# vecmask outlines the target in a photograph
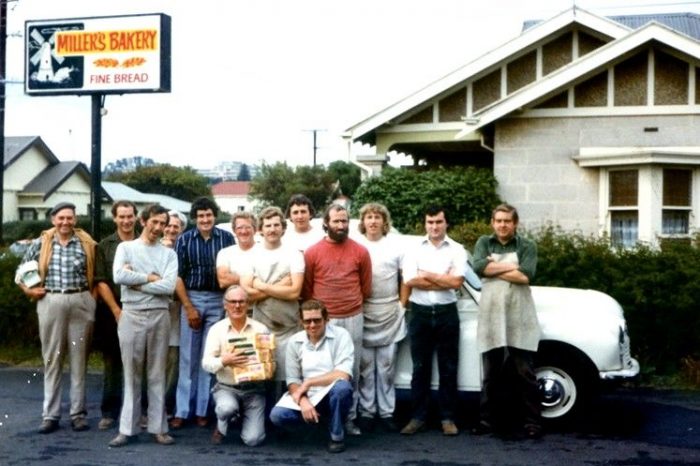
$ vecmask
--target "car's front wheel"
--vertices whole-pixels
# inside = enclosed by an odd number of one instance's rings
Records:
[[[541,397],[541,416],[546,420],[560,422],[567,422],[577,417],[582,411],[582,407],[589,401],[592,394],[592,387],[580,362],[574,357],[568,357],[566,352],[555,353],[547,352],[537,355],[535,372]]]

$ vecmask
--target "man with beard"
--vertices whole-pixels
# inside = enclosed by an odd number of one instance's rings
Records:
[[[112,273],[112,268],[117,247],[121,242],[135,240],[135,228],[137,209],[132,201],[121,200],[114,203],[111,210],[113,220],[116,226],[116,231],[102,240],[97,247],[95,277],[96,289],[100,299],[97,304],[96,312],[94,338],[94,346],[101,350],[103,358],[103,368],[104,372],[102,401],[101,405],[102,417],[98,424],[98,429],[105,430],[112,427],[119,415],[122,401],[123,379],[123,371],[117,331],[117,321],[122,311],[120,287],[114,284]]]
[[[360,429],[354,423],[357,413],[359,372],[363,335],[363,302],[371,296],[372,288],[372,266],[370,256],[365,247],[348,238],[349,220],[347,209],[341,205],[333,204],[325,211],[323,227],[328,236],[305,251],[306,266],[302,294],[303,299],[314,299],[323,303],[327,308],[331,324],[344,328],[350,333],[355,350],[352,378],[353,392],[353,406],[350,411],[345,429],[348,435],[361,435]]]

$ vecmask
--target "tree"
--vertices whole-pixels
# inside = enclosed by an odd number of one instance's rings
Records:
[[[361,182],[361,173],[360,169],[357,165],[343,161],[334,161],[328,165],[328,170],[339,183],[339,187],[343,194],[351,198],[353,197]]]
[[[491,171],[469,167],[453,167],[448,169],[442,168],[421,171],[388,167],[382,170],[381,176],[369,178],[362,183],[355,193],[352,205],[352,214],[357,215],[361,206],[368,202],[378,202],[384,204],[391,213],[393,225],[402,232],[418,232],[423,222],[423,214],[426,207],[432,203],[444,207],[452,225],[475,221],[488,221],[492,210],[500,201],[496,191],[497,182]]]
[[[245,163],[243,163],[240,169],[237,177],[237,181],[250,181],[251,177],[248,165]]]
[[[336,179],[334,175],[320,165],[314,167],[308,166],[300,166],[293,168],[282,162],[278,162],[272,165],[263,164],[256,176],[251,180],[250,196],[256,199],[265,205],[275,205],[284,209],[291,195],[300,193],[304,194],[311,199],[317,211],[323,209],[333,198],[337,192]]]
[[[110,174],[106,181],[121,182],[141,192],[163,194],[189,202],[200,196],[210,196],[211,192],[206,177],[199,174],[191,167],[177,167],[167,164],[141,167],[129,172]]]

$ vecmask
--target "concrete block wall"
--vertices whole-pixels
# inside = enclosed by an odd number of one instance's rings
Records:
[[[579,153],[580,147],[689,146],[700,147],[700,115],[670,116],[631,116],[552,118],[517,118],[500,120],[496,124],[494,147],[494,172],[499,184],[499,193],[504,200],[518,207],[524,228],[536,228],[551,222],[569,231],[578,231],[584,234],[597,234],[605,228],[606,219],[599,218],[599,168],[582,168],[571,158]]]

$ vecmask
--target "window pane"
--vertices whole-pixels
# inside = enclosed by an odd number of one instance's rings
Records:
[[[638,202],[638,175],[637,170],[622,170],[620,171],[613,171],[609,172],[609,191],[610,195],[609,206],[636,206]]]
[[[670,235],[681,234],[689,234],[689,211],[669,210],[663,210],[662,215],[662,234]]]
[[[663,205],[668,206],[691,206],[691,171],[682,169],[663,169]]]
[[[613,211],[611,214],[611,238],[613,246],[615,246],[627,248],[635,246],[638,239],[638,215],[636,211]]]

